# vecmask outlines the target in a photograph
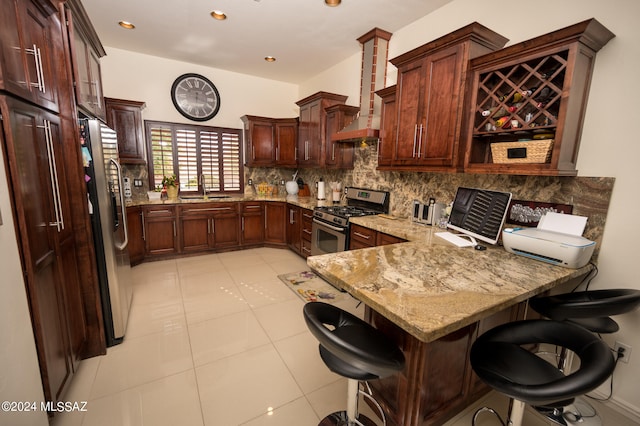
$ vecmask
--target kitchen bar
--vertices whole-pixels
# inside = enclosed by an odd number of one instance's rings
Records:
[[[414,225],[377,216],[353,219],[354,223],[409,239],[409,242],[346,252],[308,257],[307,264],[316,272],[332,284],[347,291],[367,306],[366,319],[394,339],[405,352],[407,363],[406,370],[395,377],[373,385],[376,397],[396,424],[408,425],[441,424],[488,390],[477,381],[468,365],[468,351],[475,338],[484,330],[500,323],[523,318],[527,315],[526,300],[589,273],[593,267],[589,265],[579,269],[568,269],[510,254],[500,247],[491,246],[485,251],[457,247],[433,235],[439,229]],[[397,232],[408,226],[411,232]]]

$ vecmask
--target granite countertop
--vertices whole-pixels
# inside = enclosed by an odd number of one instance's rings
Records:
[[[351,222],[409,240],[409,242],[310,257],[306,260],[311,269],[336,286],[343,289],[421,341],[430,342],[554,287],[589,272],[592,267],[588,265],[580,269],[568,269],[508,253],[502,247],[490,246],[482,252],[469,247],[459,248],[434,235],[442,229],[412,224],[408,219],[392,220],[371,216],[363,218],[355,218]]]
[[[203,203],[236,202],[255,201],[278,202],[285,202],[305,208],[312,209],[317,206],[330,205],[334,203],[326,200],[318,200],[312,197],[284,196],[264,196],[239,194],[223,198],[215,198],[215,196],[211,196],[207,199],[191,199],[187,198],[183,199],[179,198],[176,200],[152,200],[144,199],[127,201],[126,206],[165,205],[179,205]]]

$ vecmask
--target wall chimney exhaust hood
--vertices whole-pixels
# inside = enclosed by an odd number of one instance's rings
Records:
[[[357,39],[362,45],[362,63],[360,105],[360,111],[357,117],[345,128],[332,135],[331,140],[341,142],[351,142],[371,140],[377,140],[379,136],[381,105],[381,99],[375,95],[375,91],[384,88],[385,82],[388,57],[388,45],[392,34],[379,28],[375,28]]]

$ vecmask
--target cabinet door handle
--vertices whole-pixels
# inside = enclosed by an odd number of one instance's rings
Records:
[[[39,49],[36,44],[33,44],[33,49],[24,49],[29,54],[33,54],[36,72],[37,83],[30,83],[31,86],[37,87],[39,91],[45,93],[44,79],[44,75],[42,71],[42,66],[41,53]]]
[[[210,219],[207,219],[207,234],[211,234],[210,223]]]
[[[309,160],[309,140],[305,141],[305,160]]]
[[[294,216],[295,210],[290,210],[290,224],[294,224],[295,223]]]
[[[50,121],[45,119],[43,120],[44,126],[37,126],[44,129],[46,146],[48,158],[53,205],[54,209],[55,221],[49,223],[49,226],[55,226],[60,233],[64,228],[64,222],[62,218],[60,193],[59,190],[59,185],[57,173],[57,168],[53,143]]]
[[[332,155],[331,157],[332,161],[335,161],[335,145],[337,144],[333,143],[332,144]]]
[[[365,235],[360,233],[356,231],[353,231],[354,235],[368,240],[369,238],[370,240],[371,235]]]
[[[215,221],[212,217],[211,219],[211,233],[214,234],[215,234]]]
[[[141,211],[141,215],[142,227],[142,238],[145,242],[146,240],[146,233],[145,222],[144,211]]]
[[[244,206],[248,209],[259,209],[262,207],[259,205],[251,205],[247,206]]]
[[[276,160],[278,161],[280,160],[279,151],[279,147],[276,147]]]
[[[303,213],[303,217],[311,219],[313,218],[313,215],[312,214],[310,215],[306,213]]]
[[[256,146],[252,145],[252,158],[254,161],[256,157],[255,156],[255,147]]]
[[[422,136],[423,132],[423,124],[420,124],[419,131],[419,139],[417,155],[419,159],[421,156]]]
[[[416,123],[416,125],[413,129],[413,149],[411,152],[411,157],[415,157],[416,155],[416,143],[418,139],[418,126]]]
[[[243,216],[241,219],[241,229],[243,233],[245,229],[245,219]]]
[[[173,231],[174,239],[177,235],[176,222],[177,221],[173,220]]]

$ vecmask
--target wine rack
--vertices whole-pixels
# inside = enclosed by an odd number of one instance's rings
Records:
[[[576,163],[591,76],[597,51],[615,36],[597,21],[591,19],[557,31],[535,38],[471,60],[472,80],[465,160],[465,171],[476,173],[490,173],[536,175],[577,175]],[[532,154],[542,141],[548,152]]]

